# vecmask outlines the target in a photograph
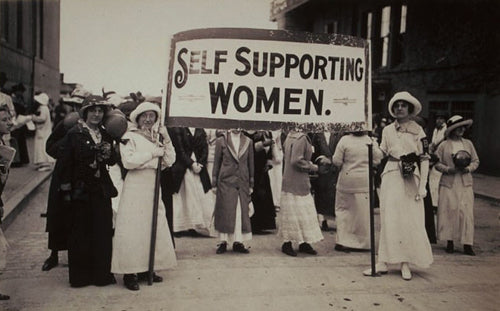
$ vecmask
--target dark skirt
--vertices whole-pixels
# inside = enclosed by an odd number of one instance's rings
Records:
[[[92,193],[87,201],[76,201],[72,202],[71,210],[72,222],[68,243],[69,280],[72,287],[79,287],[89,285],[96,285],[100,286],[112,283],[113,277],[111,273],[112,239],[112,218],[111,199],[102,197],[96,193]]]
[[[52,175],[49,190],[47,208],[47,217],[46,232],[48,232],[48,249],[56,251],[63,250],[67,250],[68,237],[70,232],[70,224],[71,218],[70,207],[63,202],[61,194],[59,190],[61,182],[60,181],[61,168],[59,160],[57,161]]]
[[[325,174],[319,174],[317,178],[311,181],[311,185],[314,193],[314,201],[317,213],[326,216],[331,216],[335,217],[335,198],[336,190],[337,172],[330,172]]]
[[[251,218],[251,223],[253,233],[263,230],[269,230],[276,229],[276,223],[275,221],[276,215],[272,193],[271,189],[269,176],[267,172],[260,175],[260,180],[255,184],[254,191],[251,196],[254,209],[254,214]]]

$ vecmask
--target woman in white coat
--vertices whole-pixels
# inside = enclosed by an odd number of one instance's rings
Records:
[[[124,274],[124,285],[131,290],[139,290],[138,281],[146,280],[149,260],[156,171],[159,157],[162,161],[162,169],[169,167],[175,162],[175,152],[165,126],[158,129],[158,121],[161,114],[158,105],[148,102],[143,102],[130,114],[130,119],[134,126],[130,127],[122,138],[123,142],[120,146],[121,159],[124,167],[128,172],[125,178],[116,219],[115,232],[113,242],[112,269],[113,273]],[[163,203],[159,200],[154,268],[158,270],[164,270],[176,266],[176,258],[168,226]],[[154,273],[153,282],[162,282],[163,278]],[[163,137],[163,142],[158,142],[158,133]]]

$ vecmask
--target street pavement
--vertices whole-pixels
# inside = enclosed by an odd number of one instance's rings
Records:
[[[39,184],[32,192],[25,189],[5,190],[4,201],[8,205],[17,192],[30,193],[12,210],[18,216],[10,222],[5,234],[11,246],[6,269],[0,277],[0,292],[11,295],[11,300],[0,302],[0,310],[12,311],[16,310],[498,310],[498,294],[500,290],[500,218],[500,199],[481,195],[475,201],[476,230],[474,247],[477,257],[464,256],[459,246],[455,254],[445,254],[443,241],[433,246],[435,263],[428,269],[413,268],[413,280],[403,281],[397,266],[390,267],[389,274],[379,277],[364,277],[361,272],[370,266],[370,253],[344,253],[334,251],[335,232],[324,232],[325,239],[313,246],[319,251],[318,256],[299,255],[296,259],[280,253],[281,241],[275,235],[255,236],[249,244],[251,253],[246,255],[229,252],[222,255],[215,255],[217,239],[184,237],[176,239],[178,266],[174,269],[160,272],[165,282],[149,286],[143,283],[139,292],[132,292],[124,288],[121,275],[117,275],[118,284],[105,287],[92,286],[76,289],[70,287],[68,281],[66,252],[60,253],[60,265],[48,272],[41,271],[41,266],[48,255],[45,219],[39,216],[46,210],[48,182]],[[33,186],[33,180],[47,180],[45,175],[28,167],[12,169],[9,182]],[[475,177],[486,191],[494,193],[500,191],[495,185],[498,179],[481,175],[481,179]],[[378,214],[376,220],[377,233],[379,228]]]

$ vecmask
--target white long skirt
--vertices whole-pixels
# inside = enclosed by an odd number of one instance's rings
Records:
[[[199,233],[205,235],[211,235],[209,228],[215,205],[214,194],[210,191],[204,192],[202,183],[199,175],[194,173],[188,169],[181,184],[179,192],[173,195],[173,226],[174,232],[185,231],[185,230],[194,229]]]
[[[354,193],[349,193],[338,191],[336,193],[336,204],[335,208],[337,228],[336,242],[341,245],[347,247],[359,249],[370,249],[370,234],[369,230],[370,222],[370,211],[369,196],[368,192]]]
[[[397,263],[407,262],[424,268],[429,267],[433,260],[432,250],[426,233],[423,200],[416,201],[415,198],[416,193],[407,192],[403,178],[399,169],[385,173],[382,178],[380,197],[380,216],[381,226],[379,247],[378,254],[378,262]],[[417,185],[418,180],[414,177]]]
[[[460,175],[456,174],[455,180],[452,188],[440,186],[440,192],[438,210],[438,239],[443,241],[450,240],[456,241],[464,244],[473,245],[474,233],[474,216],[473,212],[474,196],[472,185],[464,188]]]
[[[112,264],[111,272],[120,274],[144,272],[148,270],[149,264],[153,208],[156,169],[136,169],[134,170],[129,170],[124,181],[120,202],[116,219],[116,225],[113,240]],[[165,213],[165,209],[160,197],[158,203],[158,209],[156,239],[154,270],[164,270],[176,266],[176,257]]]
[[[316,211],[313,198],[310,194],[303,196],[296,195],[291,193],[281,192],[280,211],[278,215],[278,236],[282,238],[285,241],[290,241],[298,243],[315,243],[324,239],[318,224]]]

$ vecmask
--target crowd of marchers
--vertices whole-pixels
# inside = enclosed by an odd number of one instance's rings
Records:
[[[412,266],[427,268],[434,261],[430,244],[440,240],[447,241],[446,253],[454,252],[454,242],[462,244],[465,255],[475,255],[472,248],[474,233],[472,173],[480,164],[473,144],[463,136],[473,122],[457,115],[450,117],[438,114],[434,131],[428,140],[419,100],[406,91],[396,93],[388,103],[389,116],[377,117],[373,131],[307,133],[299,130],[275,131],[234,129],[224,130],[183,127],[170,127],[162,122],[161,98],[146,98],[139,92],[123,97],[113,92],[94,95],[82,88],[75,89],[69,98],[61,100],[57,106],[51,108],[49,97],[43,91],[34,96],[32,108],[28,113],[18,108],[20,95],[3,89],[0,95],[0,121],[1,147],[11,151],[12,157],[7,160],[5,151],[0,153],[1,190],[5,184],[10,166],[26,163],[26,139],[14,133],[31,122],[35,125],[35,168],[41,170],[52,169],[46,216],[50,254],[41,270],[48,271],[58,265],[60,251],[68,251],[69,282],[72,287],[103,286],[117,283],[115,275],[123,275],[123,285],[130,290],[139,290],[141,282],[162,282],[164,277],[152,272],[173,268],[176,264],[175,239],[184,236],[210,236],[218,240],[213,250],[218,254],[226,253],[230,245],[233,252],[248,254],[252,235],[276,234],[282,239],[281,251],[288,256],[318,255],[312,245],[323,239],[323,231],[336,231],[335,251],[348,252],[370,250],[370,185],[369,176],[373,176],[375,201],[380,210],[381,230],[379,236],[376,272],[386,273],[390,266],[398,265],[403,279],[410,280]],[[0,236],[0,263],[5,264],[6,240]],[[372,145],[373,158],[370,163],[367,145]],[[372,275],[369,268],[363,274]]]

